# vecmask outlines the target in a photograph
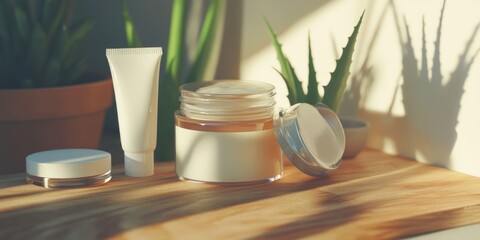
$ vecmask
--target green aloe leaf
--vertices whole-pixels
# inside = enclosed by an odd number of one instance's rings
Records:
[[[67,30],[65,29],[64,29],[60,31],[57,31],[52,40],[55,44],[50,44],[50,49],[49,58],[54,58],[61,59],[61,61],[65,63],[65,58],[64,56],[69,54],[69,49],[67,48],[68,34]]]
[[[308,77],[308,93],[306,97],[306,102],[313,105],[319,102],[321,102],[321,98],[318,91],[318,83],[317,81],[315,68],[313,63],[313,59],[311,45],[311,40],[309,35],[308,40],[308,56],[309,60],[308,65],[309,72]]]
[[[292,105],[299,102],[305,102],[307,98],[306,97],[308,96],[302,95],[297,95],[297,99],[295,100],[291,100],[290,97],[292,95],[289,95],[289,100],[291,105]],[[274,69],[282,78],[286,83],[287,79],[287,78],[283,73],[276,69]],[[295,81],[295,78],[298,82],[298,78],[294,71],[292,77]],[[289,67],[293,70],[292,66],[290,64]]]
[[[3,23],[3,27],[5,28],[5,44],[12,54],[13,54],[14,45],[15,44],[14,37],[16,34],[17,36],[17,30],[15,21],[15,12],[14,8],[10,3],[9,1],[0,1],[0,10],[2,14],[2,19],[1,23]],[[9,56],[13,59],[13,55]]]
[[[43,9],[43,14],[44,20],[42,25],[45,27],[46,34],[48,39],[50,40],[54,37],[55,32],[61,29],[68,11],[70,3],[70,1],[66,1],[64,0],[60,1],[56,0],[46,0]]]
[[[204,80],[205,71],[210,59],[215,38],[216,29],[218,24],[218,17],[221,13],[224,5],[224,1],[216,0],[211,0],[211,1],[207,9],[206,15],[201,28],[194,61],[185,81],[186,82],[191,82],[195,81]]]
[[[24,14],[28,23],[29,24],[30,24],[32,19],[31,18],[30,9],[29,5],[28,0],[16,0],[15,3],[17,7],[17,9],[21,10]]]
[[[182,59],[183,51],[183,42],[185,34],[184,30],[185,28],[185,24],[187,4],[187,0],[173,0],[172,13],[170,29],[169,37],[167,54],[166,59],[166,65],[170,67],[166,71],[170,71],[171,79],[172,81],[179,82],[180,76]]]
[[[78,80],[85,71],[87,67],[87,57],[85,56],[81,56],[83,57],[78,57],[78,58],[74,65],[72,66],[68,69],[64,69],[60,80],[65,82],[63,83],[67,84],[71,84]]]
[[[295,81],[293,77],[293,73],[290,71],[293,69],[290,64],[287,58],[284,54],[282,50],[282,46],[278,40],[278,39],[267,19],[264,19],[269,33],[270,38],[273,44],[276,51],[278,61],[279,61],[281,67],[281,71],[289,93],[288,98],[290,102],[292,105],[296,103],[297,103],[297,91]]]
[[[174,113],[179,107],[179,98],[178,83],[172,80],[171,71],[172,73],[171,66],[167,66],[164,72],[162,81],[160,82],[159,89],[158,122],[157,147],[155,153],[158,159],[163,160],[168,160],[175,159],[175,143],[174,139],[175,133],[175,127],[174,129],[175,121]]]
[[[40,21],[43,26],[51,26],[54,20],[56,11],[58,7],[58,5],[62,3],[60,1],[50,0],[44,0],[39,3],[38,7],[40,11],[39,12],[39,16],[41,16],[41,17]]]
[[[65,35],[64,41],[59,41],[59,43],[64,43],[63,47],[58,50],[61,50],[58,58],[64,61],[62,68],[62,84],[71,84],[75,82],[86,69],[87,62],[85,54],[78,54],[74,51],[79,42],[83,40],[91,30],[93,27],[95,22],[92,20],[83,20],[78,22],[69,29],[61,32],[64,37]]]
[[[352,57],[357,36],[363,19],[364,13],[363,13],[360,18],[351,35],[348,40],[347,45],[343,49],[341,57],[337,61],[336,68],[331,74],[331,78],[329,83],[324,87],[325,93],[323,97],[322,102],[337,113],[342,102],[343,98],[344,91],[346,87],[346,83],[349,76],[350,72],[349,70],[352,62]]]
[[[65,84],[65,80],[77,78],[80,67],[73,68],[73,66],[80,66],[81,56],[76,55],[75,51],[79,42],[91,28],[91,23],[87,22],[77,28],[69,29],[66,18],[71,2],[70,0],[38,0],[34,1],[28,0],[0,0],[0,23],[1,45],[1,70],[2,78],[0,87],[14,88],[31,87],[44,87],[61,85]]]
[[[46,35],[39,23],[37,22],[33,28],[32,37],[30,42],[29,51],[27,55],[27,63],[31,68],[31,72],[34,76],[41,77],[44,71],[48,56],[48,43]]]
[[[0,0],[0,9],[2,18],[2,22],[7,33],[12,33],[16,31],[16,21],[14,13],[15,12],[14,7],[9,3],[11,2],[2,0],[1,2]],[[7,41],[11,41],[11,39],[7,39]]]
[[[35,83],[31,78],[26,78],[21,81],[21,86],[19,87],[24,88],[34,88],[35,86],[34,82]]]
[[[22,42],[23,43],[27,41],[29,37],[29,31],[30,27],[28,22],[26,14],[21,9],[17,8],[15,8],[15,10],[16,26],[18,30],[19,38]]]
[[[57,59],[53,59],[49,61],[47,66],[45,70],[44,78],[39,80],[43,81],[42,82],[42,86],[50,87],[55,86],[60,76],[61,68],[61,64],[59,60]]]
[[[35,11],[35,19],[36,20],[32,19],[32,23],[33,21],[43,23],[44,15],[43,11],[45,3],[46,0],[36,0],[34,3],[33,7]]]
[[[95,21],[91,19],[86,19],[80,21],[72,26],[68,31],[69,35],[66,47],[68,48],[72,48],[76,46],[79,42],[83,40],[92,29],[95,24]]]
[[[126,38],[128,47],[141,47],[142,45],[139,36],[132,19],[129,11],[128,6],[125,0],[123,0],[122,3],[122,14],[124,21]]]
[[[293,103],[291,103],[292,105],[296,103],[305,102],[306,100],[306,96],[303,90],[302,83],[299,79],[292,65],[288,59],[287,58],[287,62],[290,70],[291,76],[295,85],[296,93],[296,101]]]
[[[96,22],[90,19],[88,20],[82,20],[73,25],[70,29],[61,32],[65,33],[65,44],[63,47],[62,53],[60,56],[61,59],[65,59],[69,63],[74,64],[76,56],[75,54],[75,50],[79,43],[86,38],[87,35],[91,30]],[[66,67],[69,68],[71,65]],[[67,60],[71,59],[71,61]]]

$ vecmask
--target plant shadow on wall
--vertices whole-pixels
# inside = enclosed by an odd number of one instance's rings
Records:
[[[421,57],[417,59],[412,41],[412,36],[405,18],[402,22],[399,18],[396,6],[393,0],[389,3],[394,13],[396,27],[399,34],[399,42],[402,48],[403,58],[402,57],[403,68],[401,73],[403,78],[403,84],[397,84],[396,93],[401,86],[405,116],[400,119],[393,117],[392,110],[394,106],[395,96],[392,101],[388,114],[394,123],[407,126],[408,131],[396,131],[395,136],[393,132],[386,132],[387,137],[403,140],[402,144],[409,144],[402,154],[413,157],[419,154],[430,163],[449,167],[449,159],[456,142],[457,136],[456,129],[462,96],[464,92],[464,85],[471,67],[479,53],[479,50],[472,50],[472,46],[480,26],[480,22],[475,28],[469,38],[463,51],[460,55],[455,68],[450,74],[449,78],[445,78],[441,72],[441,43],[442,37],[441,33],[443,24],[446,1],[444,1],[440,14],[434,45],[433,61],[430,63],[427,57],[427,43],[425,33],[425,24],[423,20]],[[397,144],[396,148],[401,149]],[[431,72],[429,66],[431,64]]]

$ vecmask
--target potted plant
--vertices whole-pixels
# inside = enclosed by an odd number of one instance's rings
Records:
[[[111,80],[97,75],[85,74],[86,58],[79,53],[77,47],[93,26],[93,20],[84,20],[70,24],[68,20],[71,1],[50,0],[40,1],[18,0],[14,1],[0,1],[0,13],[3,30],[0,34],[0,150],[2,157],[0,164],[0,174],[25,171],[25,157],[29,154],[37,151],[61,148],[97,148],[101,137],[105,112],[112,102],[112,87]]]
[[[211,68],[216,66],[214,55],[220,46],[216,39],[222,32],[223,24],[222,24],[227,2],[220,0],[213,0],[209,1],[206,7],[205,14],[198,33],[198,38],[194,51],[194,59],[190,61],[185,59],[188,10],[192,1],[182,0],[173,0],[168,47],[166,50],[165,68],[161,70],[159,93],[158,112],[158,123],[157,146],[155,152],[156,160],[163,161],[170,161],[175,159],[175,131],[174,112],[179,109],[180,104],[179,99],[179,85],[196,81],[201,81],[208,77],[208,73]],[[125,1],[123,1],[122,15],[123,15],[127,43],[128,47],[142,47],[141,41]],[[188,62],[187,67],[183,62]]]
[[[356,40],[362,21],[364,14],[362,14],[349,39],[340,57],[337,61],[336,68],[331,74],[331,78],[327,85],[324,86],[324,92],[323,96],[318,93],[318,86],[311,48],[310,37],[308,44],[308,56],[309,60],[308,67],[309,71],[308,78],[308,93],[303,92],[302,84],[295,72],[293,67],[288,59],[283,52],[279,41],[270,24],[266,21],[267,26],[271,40],[275,48],[278,60],[282,69],[277,71],[285,81],[288,91],[288,98],[291,105],[301,102],[305,102],[314,105],[321,103],[329,107],[338,114],[339,109],[341,105],[348,78],[350,73],[349,69],[352,62],[352,57]],[[364,146],[368,129],[368,123],[356,119],[346,118],[340,118],[345,131],[346,146],[344,158],[354,157]]]

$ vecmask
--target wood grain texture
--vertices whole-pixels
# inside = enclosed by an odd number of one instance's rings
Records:
[[[0,176],[0,239],[96,239],[100,238],[123,239],[288,239],[296,238],[347,239],[388,239],[410,236],[480,222],[480,179],[428,165],[374,151],[364,151],[356,159],[344,160],[340,168],[321,178],[313,178],[303,174],[290,165],[285,165],[285,177],[277,182],[257,185],[228,187],[182,182],[175,177],[173,163],[156,164],[156,175],[145,178],[130,178],[125,176],[121,166],[115,168],[114,177],[110,183],[99,187],[59,190],[51,190],[24,183],[24,175]]]

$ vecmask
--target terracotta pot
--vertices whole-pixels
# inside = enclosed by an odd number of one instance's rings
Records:
[[[103,81],[64,87],[29,89],[0,90],[0,174],[5,174],[25,171],[25,157],[32,153],[45,150],[65,148],[98,148],[104,123],[105,113],[112,103],[113,88],[112,81],[108,79]]]

